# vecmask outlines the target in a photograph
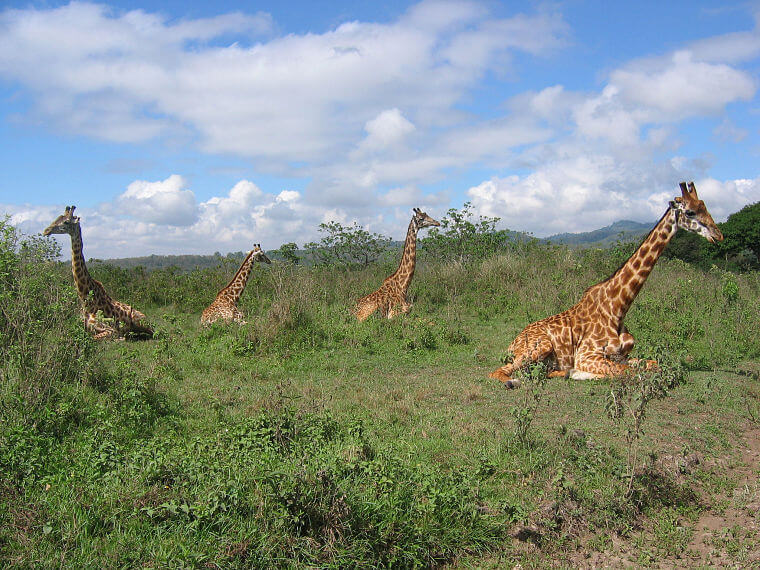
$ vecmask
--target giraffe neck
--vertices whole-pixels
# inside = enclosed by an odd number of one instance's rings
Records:
[[[92,278],[87,270],[83,253],[83,243],[81,233],[81,229],[79,225],[75,225],[73,232],[69,235],[71,236],[72,258],[72,270],[79,297],[83,300],[87,298],[89,292],[92,288]]]
[[[416,262],[416,246],[417,228],[413,218],[409,225],[401,259],[399,267],[393,276],[396,281],[398,281],[402,289],[406,290],[410,283],[414,274]]]
[[[639,247],[614,275],[603,284],[612,305],[611,315],[620,323],[622,321],[665,248],[677,231],[676,211],[669,208],[660,220],[651,231]]]
[[[254,251],[252,250],[242,263],[236,274],[228,284],[219,292],[218,297],[223,297],[233,303],[237,303],[244,290],[252,268],[254,257]]]

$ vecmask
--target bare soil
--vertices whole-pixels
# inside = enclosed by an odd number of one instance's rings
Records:
[[[630,568],[649,567],[666,569],[677,568],[760,568],[760,438],[760,429],[755,425],[747,425],[737,447],[732,454],[715,458],[698,467],[724,477],[733,482],[729,493],[711,494],[705,487],[693,489],[699,497],[702,510],[696,522],[679,521],[694,532],[685,551],[679,555],[641,561],[640,550],[631,538],[611,537],[610,547],[601,552],[580,551],[572,555],[565,561],[557,561],[561,567],[569,563],[571,567],[592,569],[601,568]],[[687,463],[684,467],[691,468],[688,463],[700,463],[701,457],[681,459]],[[645,522],[643,533],[647,533],[647,526]]]

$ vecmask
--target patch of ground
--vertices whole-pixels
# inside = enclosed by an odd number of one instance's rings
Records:
[[[659,557],[654,551],[643,552],[633,541],[615,536],[610,537],[606,550],[590,552],[584,549],[570,555],[566,561],[557,561],[562,566],[569,563],[571,567],[591,569],[604,568],[637,568],[642,566],[665,569],[678,568],[760,568],[760,482],[758,478],[760,471],[760,427],[747,426],[733,455],[712,459],[699,467],[734,481],[730,491],[713,495],[705,488],[694,488],[704,508],[695,522],[681,521],[685,536],[691,533],[690,541],[684,551],[675,555]],[[684,464],[678,467],[688,469],[702,462],[700,457],[689,457],[678,460]]]
[[[703,512],[694,526],[694,535],[687,549],[687,554],[696,564],[723,567],[760,567],[760,484],[758,480],[758,473],[760,469],[760,429],[755,428],[745,431],[743,444],[740,450],[740,462],[731,468],[731,475],[737,482],[730,496],[705,497],[706,503],[710,505],[709,509]]]

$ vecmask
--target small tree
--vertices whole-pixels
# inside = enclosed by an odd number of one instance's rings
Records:
[[[326,265],[335,264],[365,267],[379,258],[388,249],[391,239],[382,235],[366,231],[363,227],[354,222],[352,226],[344,226],[336,221],[319,224],[319,231],[324,234],[320,242],[310,242],[303,246],[311,254],[317,264]]]
[[[728,217],[727,221],[719,225],[724,236],[724,241],[712,244],[712,248],[719,256],[730,255],[737,255],[746,250],[750,250],[755,256],[756,260],[760,261],[760,202],[746,206]]]
[[[289,242],[281,245],[279,249],[273,251],[272,253],[283,258],[287,262],[296,265],[299,263],[301,258],[296,254],[298,248],[297,244],[293,242]]]
[[[432,227],[427,236],[419,240],[426,255],[436,259],[457,259],[461,261],[472,259],[480,259],[488,256],[503,248],[510,236],[510,232],[506,230],[496,230],[496,225],[501,218],[480,216],[475,219],[471,203],[466,201],[460,211],[452,207],[441,220],[440,228]]]
[[[703,238],[696,234],[684,231],[678,231],[666,248],[663,253],[663,257],[668,258],[676,258],[681,260],[701,267],[707,269],[714,263],[714,251],[707,246],[711,245]]]

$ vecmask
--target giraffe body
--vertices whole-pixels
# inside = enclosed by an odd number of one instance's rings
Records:
[[[416,240],[419,229],[431,226],[440,226],[439,222],[433,219],[418,208],[414,208],[414,214],[409,225],[399,267],[394,274],[386,278],[377,290],[359,299],[353,312],[359,321],[363,321],[379,309],[384,317],[391,319],[400,312],[406,314],[412,308],[407,296],[408,289],[414,274],[416,263]]]
[[[634,346],[634,339],[622,323],[630,307],[663,251],[679,228],[699,234],[712,242],[723,240],[722,235],[702,201],[698,197],[693,183],[681,183],[682,196],[675,198],[661,219],[630,258],[608,279],[587,289],[579,302],[568,310],[528,325],[511,343],[508,350],[513,356],[512,361],[491,373],[490,377],[500,380],[509,388],[519,386],[519,381],[512,378],[514,371],[532,362],[543,362],[549,367],[549,376],[563,376],[575,379],[586,379],[621,375],[626,373],[634,361],[627,358]],[[656,367],[656,361],[645,361],[648,368]]]
[[[71,238],[72,252],[72,270],[78,295],[81,302],[82,318],[86,329],[92,333],[97,340],[112,338],[123,338],[125,333],[131,333],[152,338],[153,330],[148,325],[141,323],[145,315],[125,303],[114,300],[107,293],[101,282],[91,277],[86,267],[81,233],[80,218],[73,215],[76,206],[67,207],[64,213],[43,231],[43,235],[60,234],[69,234]],[[98,316],[112,320],[112,324],[103,322]]]
[[[217,295],[215,299],[202,313],[201,320],[202,325],[209,325],[220,320],[226,322],[235,322],[239,324],[245,324],[244,317],[237,304],[245,288],[254,262],[256,261],[272,263],[260,248],[260,244],[255,244],[244,260],[233,278]]]

